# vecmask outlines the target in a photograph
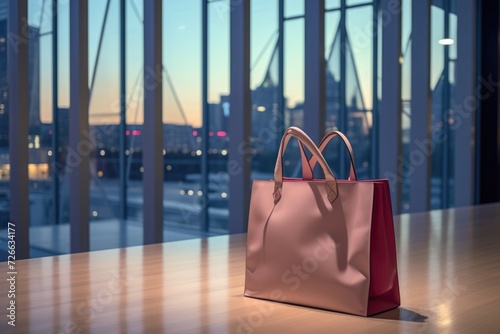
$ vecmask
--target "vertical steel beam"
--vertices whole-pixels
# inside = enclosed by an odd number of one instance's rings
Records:
[[[144,104],[143,161],[144,170],[143,177],[143,206],[144,244],[158,243],[163,241],[163,133],[162,110],[162,72],[162,1],[144,1]]]
[[[430,0],[412,1],[412,27],[411,82],[411,114],[410,147],[409,160],[414,168],[414,172],[409,176],[410,180],[410,212],[417,212],[429,210],[430,204],[430,184],[432,152],[431,141],[431,119],[432,113],[430,83],[430,47],[431,43],[430,36],[431,27],[430,12],[430,8],[431,4]]]
[[[201,0],[202,10],[202,61],[202,120],[202,145],[201,168],[201,188],[203,195],[201,198],[201,213],[200,211],[201,222],[200,226],[201,230],[205,232],[209,230],[209,221],[208,210],[209,192],[208,187],[209,161],[208,157],[209,145],[209,132],[210,120],[208,98],[208,27],[208,0]]]
[[[455,182],[454,192],[455,200],[455,206],[466,206],[474,204],[474,197],[475,181],[474,177],[475,153],[475,133],[476,125],[474,121],[476,112],[476,108],[479,102],[475,91],[476,83],[476,12],[477,0],[458,0],[456,4],[458,21],[457,46],[457,51],[458,57],[456,65],[457,70],[456,73],[456,99],[458,106],[456,118],[460,118],[461,122],[460,126],[455,126],[454,144],[455,150],[454,160],[455,176],[454,174]]]
[[[284,0],[278,0],[278,82],[278,105],[279,105],[277,118],[276,121],[276,131],[277,135],[275,144],[277,152],[281,140],[281,136],[284,132],[285,124],[285,118],[286,102],[284,89],[285,83],[285,65],[284,67],[285,59],[285,52],[284,48],[285,30],[284,4]]]
[[[379,128],[378,117],[379,111],[378,88],[379,86],[378,81],[379,65],[378,58],[379,60],[378,48],[379,44],[378,27],[379,19],[378,21],[379,9],[379,0],[375,0],[373,3],[373,25],[372,29],[373,39],[373,59],[372,66],[373,70],[372,85],[372,126],[370,135],[371,145],[371,159],[370,174],[371,178],[376,178],[378,174],[379,154],[378,144]]]
[[[401,193],[402,179],[405,177],[403,167],[399,164],[402,158],[401,143],[401,114],[402,110],[401,99],[401,0],[381,0],[381,4],[380,9],[382,17],[382,81],[382,95],[381,106],[379,114],[379,176],[389,179],[391,191],[393,210],[394,214],[401,212]]]
[[[241,233],[247,230],[250,189],[251,155],[250,151],[251,123],[250,69],[250,0],[236,1],[231,10],[230,27],[230,100],[229,128],[230,132],[228,172],[230,176],[229,183],[229,233]]]
[[[53,120],[51,144],[52,152],[52,192],[53,206],[52,208],[55,225],[60,223],[60,219],[59,176],[59,130],[58,88],[58,4],[57,0],[52,0],[52,105],[52,120]]]
[[[340,106],[337,124],[338,129],[348,135],[348,112],[346,106],[347,101],[346,96],[346,62],[348,49],[347,42],[346,19],[346,0],[341,0],[340,19],[339,28],[340,26],[340,96],[339,98]],[[346,160],[345,153],[339,155],[339,174],[347,178]]]
[[[127,143],[126,130],[127,125],[126,118],[127,103],[126,92],[126,0],[120,0],[120,115],[119,138],[119,217],[124,220],[127,219],[127,167],[125,151]]]
[[[482,115],[485,105],[483,98],[482,100],[477,102],[474,118],[475,125],[474,138],[476,147],[474,154],[474,205],[477,205],[481,203],[483,184],[482,177],[488,177],[481,172],[482,168],[481,158],[482,156],[482,140],[483,136]],[[487,20],[483,15],[484,8],[482,2],[478,1],[476,4],[476,29],[475,33],[476,47],[476,79],[483,75],[485,68],[488,68],[488,65],[482,63],[482,59],[487,55],[483,55],[484,45],[488,45],[487,38],[482,36]],[[500,196],[500,178],[497,182],[498,195]],[[497,135],[500,135],[500,121],[499,119],[498,130],[499,130]],[[497,160],[500,164],[500,155],[497,155]],[[500,51],[497,47],[496,55]],[[478,94],[477,89],[475,94]]]
[[[326,95],[326,72],[325,49],[325,0],[310,0],[305,2],[305,84],[304,129],[315,142],[318,144],[325,131]]]
[[[75,164],[71,160],[70,183],[70,225],[71,253],[89,251],[90,240],[89,235],[89,211],[90,207],[89,196],[89,178],[90,172],[89,157],[93,149],[92,140],[89,130],[89,97],[88,74],[88,0],[76,0],[70,2],[70,104],[69,127],[69,151],[75,154]]]
[[[444,46],[443,51],[444,62],[443,77],[442,106],[441,111],[443,126],[443,131],[446,138],[450,138],[450,126],[449,122],[450,114],[449,112],[450,108],[450,83],[449,76],[450,78],[449,67],[449,46]],[[450,170],[450,166],[452,166],[450,159],[451,140],[445,140],[443,143],[442,167],[441,184],[441,208],[449,208],[449,198]],[[444,18],[444,37],[449,39],[449,32],[450,0],[443,0]]]
[[[28,84],[28,45],[29,41],[28,22],[28,9],[27,0],[9,1],[8,12],[8,74],[9,96],[9,138],[10,170],[10,223],[15,224],[7,226],[15,229],[16,253],[16,259],[25,259],[29,257],[29,241],[30,207],[29,203],[28,146],[29,117]]]

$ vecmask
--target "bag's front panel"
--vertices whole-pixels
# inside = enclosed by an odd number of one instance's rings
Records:
[[[373,184],[365,182],[356,182],[338,183],[339,196],[332,204],[327,200],[325,182],[284,181],[281,199],[274,205],[273,195],[274,181],[255,181],[253,186],[249,217],[245,295],[362,315],[366,315],[367,309],[370,269],[369,260],[370,235],[373,195]]]

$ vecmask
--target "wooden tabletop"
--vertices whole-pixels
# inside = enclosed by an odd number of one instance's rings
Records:
[[[10,284],[2,278],[0,301],[2,312],[0,333],[162,333],[407,333],[500,333],[500,204],[482,206],[399,216],[395,221],[402,306],[398,309],[367,318],[243,297],[245,262],[245,235],[234,235],[119,249],[33,259],[16,262],[15,300],[16,327],[9,326],[6,307],[11,299],[7,295]],[[7,262],[2,262],[0,268],[4,276],[8,276]]]

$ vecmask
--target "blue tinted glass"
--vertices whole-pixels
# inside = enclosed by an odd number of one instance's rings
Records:
[[[301,15],[304,15],[304,0],[284,0],[284,15],[285,17],[289,17]]]
[[[164,1],[164,78],[168,78],[164,83],[164,107],[163,111],[164,133],[164,227],[165,237],[172,238],[172,234],[167,236],[172,229],[179,231],[178,235],[184,238],[197,236],[195,231],[200,229],[203,194],[202,193],[201,156],[207,152],[202,152],[202,76],[201,67],[202,61],[201,2],[193,0],[185,1]]]
[[[280,125],[283,119],[281,115],[281,98],[279,69],[280,69],[278,38],[278,1],[254,0],[251,3],[251,73],[252,123],[251,131],[252,135],[252,178],[261,179],[268,179],[272,178],[278,143],[282,136]]]
[[[339,8],[340,6],[341,1],[339,0],[325,0],[325,8],[328,9]]]

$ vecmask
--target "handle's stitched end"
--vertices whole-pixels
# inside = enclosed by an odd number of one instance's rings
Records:
[[[337,199],[338,195],[338,190],[337,183],[335,182],[325,182],[327,189],[327,197],[330,202],[331,203],[332,203]]]

